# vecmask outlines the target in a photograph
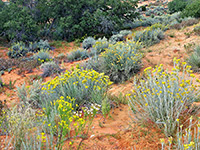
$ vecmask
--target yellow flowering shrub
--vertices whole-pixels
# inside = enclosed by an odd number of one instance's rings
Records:
[[[44,108],[43,107],[44,114],[46,118],[43,123],[47,125],[46,129],[52,134],[57,136],[58,138],[56,148],[59,149],[62,147],[63,143],[66,139],[71,139],[74,137],[80,136],[80,134],[84,134],[86,132],[84,132],[86,125],[87,121],[86,118],[89,119],[90,123],[91,123],[99,108],[97,104],[92,104],[90,109],[84,107],[82,112],[76,112],[76,111],[73,106],[76,100],[75,99],[68,96],[65,99],[62,95],[58,100],[51,102],[51,103],[50,107]],[[70,131],[75,131],[75,134],[74,132]],[[88,127],[89,129],[89,124]]]
[[[129,98],[129,103],[132,110],[141,119],[149,118],[153,121],[157,123],[159,127],[164,128],[167,135],[171,135],[175,131],[176,127],[176,121],[181,115],[181,113],[186,112],[191,108],[193,103],[198,95],[200,91],[194,83],[195,77],[191,72],[191,66],[189,66],[184,62],[180,65],[180,60],[175,58],[174,61],[174,67],[171,72],[165,71],[162,64],[153,69],[149,67],[144,70],[144,73],[147,79],[138,81],[135,77],[134,82],[135,87],[132,94]],[[195,81],[200,82],[200,80],[198,79]],[[182,73],[179,71],[182,70]]]
[[[71,72],[67,71],[63,74],[43,84],[42,90],[43,96],[47,101],[52,101],[62,96],[65,98],[68,96],[72,97],[76,99],[76,104],[81,104],[90,102],[94,102],[100,104],[106,91],[108,86],[112,84],[112,82],[110,81],[108,76],[104,75],[104,73],[99,73],[93,70],[82,70],[78,68]]]
[[[159,23],[156,24],[152,25],[151,27],[147,27],[145,30],[141,31],[139,31],[135,32],[134,36],[134,40],[136,41],[140,41],[143,45],[148,46],[150,46],[160,42],[160,40],[164,39],[164,32],[162,32],[168,28],[168,26],[163,25]]]
[[[176,137],[172,139],[172,137],[168,139],[168,143],[167,141],[166,143],[164,139],[160,139],[160,141],[162,146],[162,150],[165,150],[167,146],[169,150],[170,149],[187,150],[193,150],[200,149],[200,140],[199,142],[200,134],[200,118],[197,120],[193,119],[193,116],[191,116],[189,120],[189,125],[184,127],[182,123],[180,126],[179,121],[178,119],[177,124],[177,130]],[[173,143],[172,145],[172,140],[175,141]]]
[[[138,50],[141,48],[139,43],[138,42],[134,42],[130,40],[125,43],[123,42],[117,42],[117,43],[113,45],[109,45],[105,52],[102,53],[101,58],[103,59],[103,63],[101,67],[102,72],[104,72],[110,77],[111,81],[117,82],[121,82],[126,80],[131,76],[139,71],[141,66],[141,60],[143,56],[143,54]]]

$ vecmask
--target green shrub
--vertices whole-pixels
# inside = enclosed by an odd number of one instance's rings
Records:
[[[190,56],[188,59],[188,63],[191,65],[193,70],[199,72],[200,70],[200,46],[197,46],[194,50],[194,51]]]
[[[28,50],[23,42],[16,42],[18,43],[14,43],[11,48],[10,48],[8,53],[7,53],[10,58],[18,58],[24,56],[28,53]]]
[[[198,0],[192,0],[192,2],[188,4],[182,12],[182,15],[185,17],[189,17],[189,16],[193,17],[198,18],[200,17],[200,1]]]
[[[68,61],[76,61],[85,59],[89,57],[89,52],[88,54],[87,50],[83,49],[78,49],[74,51],[73,51],[69,54],[67,56]]]
[[[61,73],[61,70],[58,64],[57,64],[53,61],[49,62],[47,62],[43,63],[40,67],[43,72],[42,77],[47,77],[57,73],[59,73],[57,74]]]
[[[168,6],[169,10],[171,14],[176,12],[183,11],[187,5],[187,0],[174,0],[170,2],[169,1]]]
[[[45,98],[41,103],[53,101],[54,100],[58,97],[63,96],[65,99],[68,95],[69,97],[73,97],[76,99],[76,103],[80,105],[84,104],[85,103],[94,103],[101,104],[102,101],[107,88],[111,83],[108,76],[106,76],[102,73],[99,73],[93,70],[86,70],[76,69],[72,72],[66,71],[66,73],[54,79],[43,84],[42,92],[43,92]]]
[[[133,91],[133,95],[129,97],[129,104],[132,111],[136,116],[135,116],[138,120],[142,119],[145,120],[149,119],[154,122],[157,123],[160,128],[164,128],[165,134],[168,136],[173,135],[176,129],[176,120],[180,118],[182,114],[188,113],[192,108],[193,103],[198,95],[199,95],[199,91],[194,84],[194,75],[189,73],[191,72],[189,65],[188,67],[184,61],[181,68],[180,64],[180,60],[174,59],[174,67],[171,73],[169,73],[163,69],[163,65],[161,65],[152,70],[151,67],[146,68],[144,71],[146,79],[140,80],[134,79],[134,85],[135,87]],[[180,70],[184,70],[182,74],[180,74]],[[198,79],[195,81],[200,82],[200,80]]]
[[[85,39],[84,40],[82,44],[82,46],[84,49],[88,49],[92,47],[95,43],[95,39],[92,37],[88,37]]]
[[[126,1],[119,1],[109,0],[105,1],[87,0],[71,1],[63,0],[65,1],[57,0],[59,1],[49,0],[36,0],[34,4],[30,1],[23,2],[22,0],[16,0],[14,1],[9,1],[9,5],[0,4],[0,25],[1,23],[0,31],[8,40],[15,41],[35,41],[41,38],[43,39],[46,38],[58,40],[62,40],[65,39],[69,41],[75,40],[76,38],[80,38],[86,35],[93,36],[97,34],[102,34],[111,35],[112,32],[121,30],[123,28],[122,24],[127,21],[131,21],[139,15],[136,11],[135,13],[137,1],[128,0]]]

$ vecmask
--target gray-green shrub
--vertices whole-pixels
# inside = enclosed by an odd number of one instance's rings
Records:
[[[161,65],[152,70],[151,66],[144,70],[145,78],[141,80],[134,79],[134,85],[135,87],[132,94],[129,98],[129,104],[132,111],[137,119],[140,120],[142,119],[145,120],[149,119],[154,122],[157,123],[160,128],[164,128],[166,136],[173,135],[176,129],[176,120],[179,119],[182,114],[190,112],[193,107],[193,103],[198,96],[200,91],[196,87],[194,84],[194,75],[190,73],[191,71],[189,66],[184,62],[181,65],[179,59],[174,59],[174,67],[171,73],[166,70],[164,70],[163,65]],[[198,79],[195,81],[200,82],[200,80]],[[183,70],[182,74],[179,70]]]
[[[41,65],[40,68],[43,72],[42,77],[47,77],[57,73],[57,74],[61,73],[61,69],[58,64],[57,64],[53,61],[49,62],[46,62]]]
[[[188,60],[187,60],[190,65],[191,65],[193,70],[199,72],[200,70],[200,46],[197,46],[194,50],[194,52],[189,56]]]
[[[95,43],[95,39],[92,37],[87,37],[87,38],[83,40],[82,47],[82,48],[87,49],[91,48]]]
[[[76,61],[85,59],[89,57],[89,54],[87,50],[83,49],[77,49],[77,50],[70,52],[67,56],[68,61]]]

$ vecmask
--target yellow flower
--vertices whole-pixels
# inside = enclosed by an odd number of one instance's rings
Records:
[[[148,106],[148,103],[146,103],[145,106]]]

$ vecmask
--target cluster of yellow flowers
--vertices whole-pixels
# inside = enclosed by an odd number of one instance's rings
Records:
[[[125,43],[123,42],[117,42],[117,43],[113,45],[109,45],[105,52],[103,52],[101,56],[102,56],[107,64],[112,70],[118,68],[119,70],[123,70],[124,72],[128,72],[128,74],[130,70],[126,70],[126,68],[130,68],[134,70],[134,68],[140,61],[143,55],[142,53],[139,53],[138,49],[140,46],[139,42],[130,41],[130,40]],[[136,67],[135,69],[137,69]],[[123,68],[125,69],[122,69]]]
[[[46,137],[44,132],[42,132],[40,136],[39,134],[37,137],[37,139],[42,141],[44,144],[46,142],[46,138],[48,137]]]
[[[72,72],[66,71],[65,74],[64,74],[49,81],[43,84],[44,87],[41,89],[43,90],[51,92],[58,86],[61,84],[69,84],[77,86],[85,87],[86,89],[89,88],[94,88],[94,90],[99,89],[97,90],[101,90],[100,86],[97,86],[102,84],[105,86],[105,87],[111,85],[112,83],[109,79],[109,77],[105,75],[103,74],[105,73],[99,73],[94,70],[86,70],[76,69]],[[96,86],[94,86],[95,84]]]

